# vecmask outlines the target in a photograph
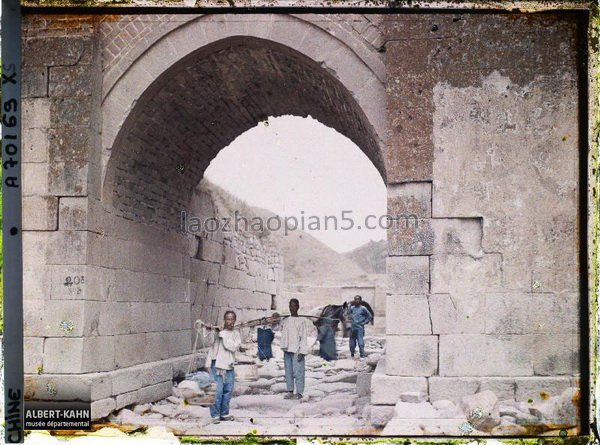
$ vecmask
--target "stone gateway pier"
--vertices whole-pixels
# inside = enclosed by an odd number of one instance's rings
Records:
[[[533,404],[558,397],[570,388],[572,415],[564,428],[576,428],[588,419],[579,417],[582,357],[587,336],[581,314],[587,314],[586,265],[582,262],[586,227],[586,135],[581,124],[584,101],[586,15],[575,13],[424,12],[373,14],[328,13],[254,14],[25,14],[23,21],[23,220],[26,387],[30,398],[69,399],[88,393],[95,420],[135,403],[152,402],[172,395],[172,376],[188,367],[194,336],[193,323],[198,317],[216,323],[228,307],[238,311],[238,321],[255,319],[287,307],[282,288],[286,260],[269,238],[247,233],[192,234],[181,232],[181,214],[222,215],[223,207],[198,187],[211,160],[236,137],[270,117],[289,115],[313,118],[352,140],[375,166],[386,183],[389,215],[417,215],[418,224],[392,224],[388,230],[387,289],[378,311],[385,314],[385,349],[370,382],[370,424],[379,431],[414,434],[415,419],[404,419],[398,404],[401,394],[422,392],[430,403],[443,400],[459,404],[464,397],[491,390],[499,400]],[[444,419],[429,419],[442,429]]]

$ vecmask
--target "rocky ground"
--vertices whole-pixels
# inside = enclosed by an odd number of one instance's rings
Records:
[[[236,381],[229,411],[235,417],[234,421],[212,424],[208,407],[186,404],[183,392],[174,386],[174,395],[166,399],[152,403],[138,405],[122,409],[108,419],[116,423],[145,426],[165,425],[177,435],[241,435],[252,431],[267,435],[295,435],[299,434],[332,435],[342,434],[362,435],[376,432],[369,423],[369,397],[370,377],[383,351],[383,338],[369,337],[366,341],[367,358],[350,358],[347,339],[339,338],[337,342],[338,360],[327,362],[316,355],[319,347],[315,347],[315,353],[306,357],[306,386],[303,400],[287,400],[283,398],[286,390],[284,375],[283,355],[275,340],[273,350],[275,357],[268,361],[261,362],[256,359],[256,344],[250,342],[242,346],[244,352],[237,357],[240,362],[256,361],[259,375],[252,381],[242,382]]]
[[[174,386],[173,395],[157,402],[142,404],[122,409],[109,418],[112,422],[137,426],[164,426],[177,435],[243,435],[253,431],[266,435],[366,435],[379,434],[395,436],[404,435],[475,435],[479,436],[576,435],[578,388],[568,388],[561,394],[538,401],[519,402],[514,400],[499,400],[491,390],[465,396],[457,403],[447,400],[429,401],[427,394],[416,392],[402,393],[398,401],[381,420],[381,428],[373,428],[378,419],[371,417],[369,401],[371,376],[383,352],[384,341],[382,337],[369,336],[366,341],[367,359],[350,359],[347,339],[337,338],[338,360],[329,362],[318,357],[318,346],[306,359],[306,385],[303,400],[287,400],[283,398],[285,391],[283,356],[276,336],[273,349],[275,358],[261,363],[256,357],[256,344],[251,342],[244,344],[237,361],[257,363],[257,375],[247,381],[236,381],[230,409],[235,421],[212,424],[208,407],[187,404],[186,382]],[[241,366],[237,376],[242,377]]]
[[[441,400],[428,403],[424,394],[410,393],[403,395],[394,408],[392,417],[381,433],[387,435],[436,435],[519,436],[537,435],[570,436],[577,434],[577,407],[579,392],[578,388],[568,388],[562,394],[537,402],[518,402],[514,400],[499,400],[492,391],[484,391],[464,397],[456,404],[447,400]]]

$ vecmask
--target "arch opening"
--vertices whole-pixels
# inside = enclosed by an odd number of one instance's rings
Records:
[[[356,143],[376,167],[385,181],[386,177],[383,158],[374,129],[353,96],[331,72],[306,56],[281,44],[253,37],[230,37],[202,48],[184,58],[160,76],[143,94],[125,121],[113,145],[105,179],[104,200],[110,202],[116,213],[128,219],[174,229],[178,224],[180,211],[186,208],[189,194],[202,178],[205,170],[218,152],[242,133],[271,116],[311,116],[327,126],[333,128]]]

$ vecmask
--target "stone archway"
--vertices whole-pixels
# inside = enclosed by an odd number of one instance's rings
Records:
[[[170,392],[172,371],[182,366],[190,349],[190,319],[182,316],[198,287],[188,279],[197,247],[170,227],[211,156],[233,136],[271,114],[309,114],[351,138],[363,149],[387,181],[389,212],[415,214],[420,226],[389,233],[387,316],[391,319],[407,318],[410,323],[388,324],[386,358],[373,377],[371,416],[381,426],[388,421],[402,392],[420,389],[433,400],[456,400],[487,387],[500,396],[522,401],[543,391],[555,395],[576,384],[581,336],[577,308],[585,299],[576,237],[583,229],[576,215],[584,187],[578,183],[582,142],[578,123],[579,41],[584,24],[577,15],[459,14],[416,14],[333,16],[265,16],[260,26],[253,26],[251,16],[231,18],[221,14],[176,19],[156,15],[155,23],[172,22],[154,34],[136,18],[84,16],[46,31],[34,15],[26,19],[24,72],[31,80],[24,94],[24,285],[28,391],[46,396],[46,383],[57,386],[57,397],[73,397],[74,390],[89,391],[95,418],[133,402],[159,398]],[[214,92],[224,90],[227,101],[210,109],[192,96],[187,113],[176,107],[177,87],[216,99]],[[306,95],[285,86],[302,82],[321,94]],[[244,97],[247,87],[274,92],[272,97]],[[256,70],[271,81],[264,85],[238,70]],[[530,315],[563,314],[551,325]],[[211,268],[198,263],[196,273],[214,281]],[[102,65],[104,51],[114,51],[113,66]],[[215,59],[215,54],[231,57],[235,67]],[[560,195],[560,205],[547,210],[544,205]],[[193,150],[192,139],[201,137],[202,151]],[[487,357],[503,357],[497,368]],[[398,421],[392,433],[406,431]],[[276,100],[291,91],[293,100]],[[260,71],[261,64],[270,64],[274,70]],[[202,90],[211,79],[220,81]],[[51,33],[64,26],[60,36]]]

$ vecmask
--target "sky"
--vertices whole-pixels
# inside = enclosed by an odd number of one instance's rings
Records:
[[[372,215],[380,216],[386,214],[386,190],[380,174],[371,162],[353,142],[333,129],[325,126],[310,117],[282,116],[268,120],[242,134],[218,154],[204,174],[206,178],[252,206],[262,207],[284,217],[296,217],[299,227],[304,216],[304,230],[338,252],[347,252],[372,240],[377,241],[385,238],[385,229],[379,228],[370,230],[364,227],[365,216]],[[326,216],[336,216],[338,221],[338,231],[333,228],[332,218],[326,231],[324,226]],[[342,220],[342,216],[352,219],[354,227],[350,230],[340,230],[350,225],[349,220]],[[308,230],[309,221],[314,229],[319,225],[321,230]],[[370,219],[369,225],[377,225],[376,220]],[[294,220],[289,220],[289,225],[294,226]]]

